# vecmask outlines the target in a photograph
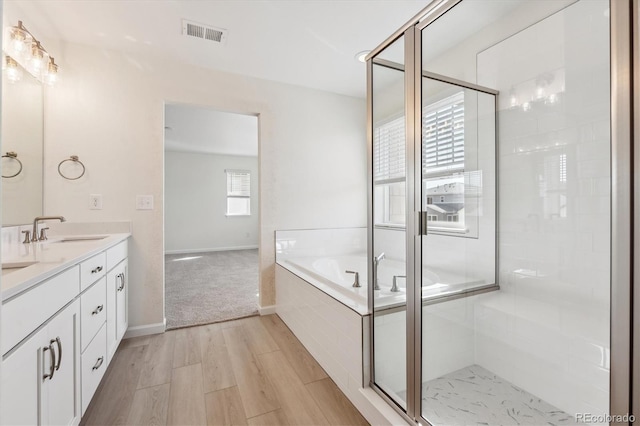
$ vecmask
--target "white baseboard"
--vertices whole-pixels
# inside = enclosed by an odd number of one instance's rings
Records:
[[[164,333],[166,329],[166,317],[162,323],[151,324],[140,326],[129,327],[126,332],[123,338],[125,339],[149,335]]]
[[[165,254],[188,254],[206,252],[229,251],[239,250],[258,249],[258,245],[250,245],[248,246],[221,247],[213,248],[186,249],[178,250],[165,250]]]
[[[275,314],[276,312],[276,305],[269,305],[271,306],[259,307],[259,314],[262,316],[266,315]]]

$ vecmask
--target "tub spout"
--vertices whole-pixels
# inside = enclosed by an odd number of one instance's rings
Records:
[[[352,287],[361,287],[361,285],[359,281],[359,274],[358,272],[346,270],[345,273],[354,274],[355,274],[355,279],[353,284]]]
[[[400,278],[406,278],[406,276],[405,276],[395,275],[397,276],[393,276],[393,280],[391,289],[389,290],[392,292],[399,292],[399,289],[397,285],[397,279]]]

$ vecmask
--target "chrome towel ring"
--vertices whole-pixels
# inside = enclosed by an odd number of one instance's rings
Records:
[[[86,169],[84,165],[79,159],[80,158],[76,155],[72,155],[67,159],[61,161],[58,166],[58,171],[60,175],[64,178],[68,180],[76,180],[81,178],[85,173]],[[82,173],[79,175],[75,177],[69,177],[64,174],[61,170],[61,166],[66,162],[72,162],[78,164],[82,167]]]
[[[18,162],[19,166],[19,170],[14,174],[10,175],[2,175],[3,178],[13,178],[19,175],[23,169],[23,165],[21,161],[17,158],[18,156],[16,152],[12,151],[8,152],[4,155],[2,155],[2,158],[7,158],[12,159]]]

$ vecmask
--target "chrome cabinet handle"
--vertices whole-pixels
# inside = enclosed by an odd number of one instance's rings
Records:
[[[100,368],[103,363],[104,359],[104,357],[99,357],[95,365],[92,368],[92,370],[96,370]]]
[[[91,271],[92,275],[94,273],[97,273],[103,270],[103,267],[101,266],[99,266],[97,267],[92,270]]]
[[[56,341],[52,340],[48,347],[44,347],[43,349],[43,353],[48,350],[49,351],[50,361],[50,366],[49,373],[44,375],[43,378],[43,382],[47,379],[52,380],[55,370],[55,366],[56,362],[55,355],[52,345],[52,343]]]
[[[55,337],[57,338],[50,343],[52,343],[55,341],[57,345],[58,349],[58,354],[57,358],[58,358],[56,367],[55,368],[56,371],[60,369],[62,357],[62,345],[60,337]]]
[[[92,315],[96,315],[100,313],[103,310],[104,306],[105,305],[99,305],[92,313]]]
[[[115,279],[120,278],[121,282],[121,286],[117,288],[117,291],[121,291],[124,289],[125,285],[125,274],[123,273],[121,273],[117,275]]]

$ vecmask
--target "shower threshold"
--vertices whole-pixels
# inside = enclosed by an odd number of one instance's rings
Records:
[[[423,383],[422,396],[422,406],[423,414],[434,426],[439,425],[453,426],[462,425],[578,425],[574,417],[505,380],[486,369],[477,365],[472,365],[435,379]]]

